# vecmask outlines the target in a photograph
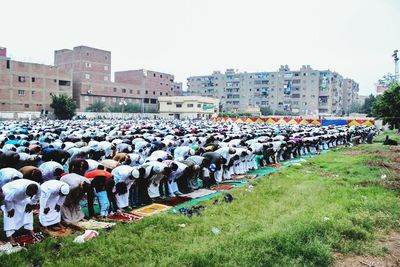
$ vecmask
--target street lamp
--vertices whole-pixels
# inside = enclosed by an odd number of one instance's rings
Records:
[[[392,57],[393,57],[395,66],[395,80],[398,81],[399,81],[399,74],[398,63],[399,59],[397,54],[398,52],[398,50],[394,50]]]
[[[145,84],[147,76],[147,70],[143,70],[142,85],[142,95],[141,93],[142,97],[142,120],[144,117],[144,100],[146,88],[145,89]]]
[[[127,103],[123,98],[119,103],[120,106],[121,104],[122,108],[122,120],[124,120],[124,108],[127,104]]]

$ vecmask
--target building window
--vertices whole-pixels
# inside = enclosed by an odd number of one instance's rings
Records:
[[[85,63],[86,68],[91,68],[92,67],[91,63]]]
[[[85,79],[90,79],[90,74],[85,74]]]
[[[35,77],[33,77],[31,78],[32,82],[35,82]]]
[[[201,108],[201,104],[197,104],[197,107],[200,108]]]
[[[126,89],[122,89],[122,93],[126,93]]]
[[[33,96],[35,93],[34,89],[31,93]]]
[[[18,96],[24,96],[25,94],[25,90],[18,90]]]
[[[162,92],[160,92],[160,96],[162,96]]]
[[[153,91],[153,95],[157,94],[155,93],[157,92]]]
[[[182,108],[182,104],[176,104],[176,108]]]
[[[113,88],[113,92],[117,92],[117,88]]]
[[[23,76],[18,76],[18,81],[21,82],[25,82],[25,77]]]
[[[24,104],[25,109],[26,108],[29,108],[29,104]]]
[[[101,101],[104,102],[106,101],[105,97],[101,97]]]
[[[153,77],[156,77],[156,75],[157,74],[153,73]]]
[[[84,101],[87,101],[85,102],[89,101],[89,97],[87,96],[86,96],[84,97]]]
[[[66,80],[59,80],[59,83],[57,83],[61,86],[70,86],[71,84],[71,82]]]
[[[192,104],[187,104],[188,109],[189,108],[193,108],[194,105]]]
[[[157,99],[151,99],[151,103],[154,104],[158,103],[157,102]]]
[[[168,93],[166,93],[166,96],[168,96]]]
[[[133,94],[133,90],[129,90],[129,93],[132,94]]]
[[[109,69],[107,65],[105,65],[104,68],[105,71],[109,71],[107,70]]]
[[[140,90],[137,90],[137,94],[140,94]]]
[[[172,105],[172,102],[167,102],[167,105]]]
[[[147,98],[145,98],[144,101],[144,103],[149,103],[149,99]]]
[[[160,78],[162,78],[162,74],[160,74]]]
[[[105,56],[105,60],[108,60],[108,56]]]
[[[145,94],[148,94],[148,91],[146,89]]]
[[[109,80],[108,76],[104,76],[104,81],[108,81]]]

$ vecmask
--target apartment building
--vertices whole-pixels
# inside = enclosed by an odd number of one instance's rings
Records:
[[[359,94],[358,96],[359,88],[359,84],[354,81],[355,80],[349,79],[348,78],[343,80],[343,88],[344,92],[343,97],[344,95],[343,102],[343,108],[346,114],[350,114],[349,113],[354,105],[358,104],[359,100]]]
[[[111,52],[95,48],[84,46],[79,46],[72,49],[63,49],[55,51],[55,65],[66,70],[72,70],[73,74],[73,96],[78,105],[79,111],[85,111],[93,102],[98,101],[105,102],[108,106],[117,105],[122,102],[138,104],[142,105],[147,109],[155,110],[159,107],[157,98],[160,96],[179,95],[182,90],[182,84],[174,82],[174,75],[159,72],[143,70],[132,70],[115,72],[114,77],[114,81],[112,81],[111,62]]]
[[[0,48],[0,111],[23,112],[43,112],[51,110],[50,105],[52,101],[52,95],[66,94],[72,97],[72,72],[53,66],[41,64],[15,61],[7,56],[7,50],[4,48]]]
[[[278,71],[274,72],[256,72],[252,73],[240,72],[230,69],[223,73],[216,71],[210,75],[189,77],[187,81],[189,95],[198,95],[216,97],[220,100],[220,111],[241,112],[246,112],[256,107],[268,107],[275,112],[289,113],[299,115],[313,114],[318,115],[333,114],[338,115],[342,115],[345,109],[344,100],[343,78],[340,74],[327,70],[325,71],[312,69],[309,65],[303,66],[298,70],[293,71],[286,65],[280,67]],[[357,90],[352,91],[349,97],[355,97],[359,85],[353,85]]]
[[[165,73],[157,72],[156,71],[140,69],[141,70],[133,70],[121,71],[115,72],[115,82],[120,83],[128,84],[135,87],[142,88],[141,96],[144,100],[146,104],[157,104],[157,98],[164,96],[176,96],[182,94],[182,83],[178,83],[174,81],[174,75]]]

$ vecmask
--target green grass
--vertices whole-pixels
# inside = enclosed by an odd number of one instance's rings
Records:
[[[0,257],[0,266],[26,266],[36,259],[40,259],[44,266],[330,266],[333,262],[333,253],[367,253],[375,255],[383,254],[384,250],[374,245],[375,240],[391,230],[399,228],[400,206],[397,192],[375,184],[380,181],[382,174],[394,176],[390,170],[366,164],[377,157],[373,154],[351,155],[342,154],[345,149],[338,149],[324,155],[310,159],[301,166],[293,166],[260,179],[252,190],[237,191],[233,193],[235,200],[231,203],[212,204],[213,199],[205,203],[206,208],[202,216],[190,218],[174,214],[165,214],[127,225],[118,224],[112,232],[100,231],[100,236],[84,244],[72,243],[73,237],[62,239],[49,239],[40,244],[30,247],[28,251],[8,256]],[[385,149],[379,142],[373,144],[355,148],[369,151]],[[60,241],[65,245],[58,253],[53,252],[53,246]],[[222,231],[217,235],[212,233],[212,227],[217,227]],[[187,224],[183,229],[178,224]],[[380,155],[380,160],[387,160]]]
[[[388,135],[389,135],[391,139],[396,140],[398,142],[400,142],[400,135],[396,133],[398,131],[394,130],[387,130],[389,131],[385,131],[381,134],[375,138],[374,137],[374,142],[383,142],[385,139],[387,134]]]

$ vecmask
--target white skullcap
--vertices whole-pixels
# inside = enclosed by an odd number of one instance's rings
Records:
[[[131,174],[132,174],[132,175],[134,179],[138,179],[140,175],[139,170],[138,169],[134,169]]]
[[[60,189],[60,193],[65,196],[69,194],[70,190],[70,189],[69,185],[65,184],[61,185]]]

